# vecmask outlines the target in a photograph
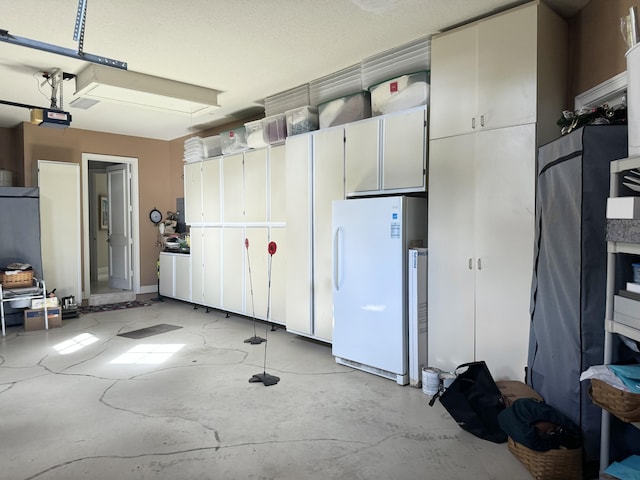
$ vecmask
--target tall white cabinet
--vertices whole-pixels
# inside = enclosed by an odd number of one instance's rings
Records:
[[[284,178],[285,164],[284,144],[210,159],[184,165],[186,222],[190,225],[192,274],[191,279],[192,292],[191,297],[194,303],[284,324],[286,287],[284,283],[285,256],[288,252],[285,245]],[[278,246],[276,254],[270,257],[267,247],[270,241],[275,241]]]
[[[332,201],[344,198],[344,128],[336,127],[311,133],[288,137],[286,143],[286,196],[288,260],[286,271],[287,294],[286,301],[287,330],[296,333],[326,341],[331,343],[333,326],[332,299],[332,244],[331,229]]]
[[[428,364],[451,371],[459,364],[474,360],[485,360],[495,378],[523,379],[528,346],[530,293],[533,255],[535,158],[537,146],[561,135],[554,122],[565,106],[567,33],[564,21],[543,4],[536,1],[432,38],[430,150],[429,155],[429,211]]]

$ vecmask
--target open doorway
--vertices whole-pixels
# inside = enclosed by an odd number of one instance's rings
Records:
[[[88,300],[89,305],[100,305],[134,300],[140,288],[139,272],[138,193],[137,158],[90,154],[82,154],[83,169],[83,225],[84,267],[83,272],[84,298]]]

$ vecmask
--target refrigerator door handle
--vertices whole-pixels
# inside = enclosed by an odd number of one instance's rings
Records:
[[[339,253],[338,244],[339,236],[341,228],[339,227],[334,231],[333,250],[333,277],[334,287],[336,291],[339,291],[339,266],[338,251]]]

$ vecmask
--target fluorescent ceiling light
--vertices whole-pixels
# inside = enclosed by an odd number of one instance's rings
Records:
[[[220,91],[190,84],[127,70],[123,70],[92,64],[76,75],[76,96],[96,99],[190,115],[197,115],[210,112],[219,107],[217,98]]]

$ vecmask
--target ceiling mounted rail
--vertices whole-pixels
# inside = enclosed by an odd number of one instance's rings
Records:
[[[0,41],[16,45],[40,50],[73,58],[80,60],[125,70],[127,70],[127,63],[125,62],[105,57],[83,52],[77,52],[74,50],[39,41],[13,35],[8,32],[8,30],[0,29]]]

